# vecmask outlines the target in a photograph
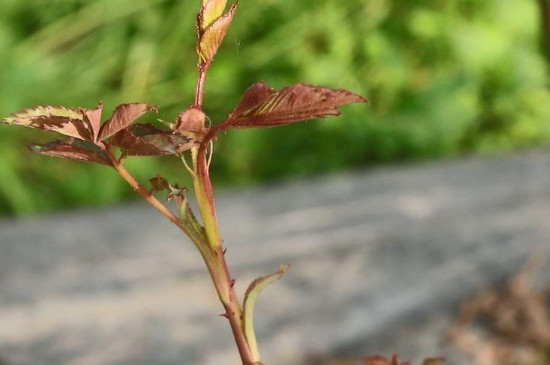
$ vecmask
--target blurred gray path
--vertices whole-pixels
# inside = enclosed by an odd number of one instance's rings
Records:
[[[455,161],[389,168],[261,188],[246,192],[226,192],[217,198],[229,260],[241,293],[254,277],[273,271],[286,262],[293,266],[283,279],[264,292],[257,305],[256,327],[265,362],[270,365],[295,365],[334,354],[364,354],[400,352],[405,358],[446,353],[442,343],[456,305],[479,287],[498,280],[517,270],[537,247],[539,256],[550,252],[550,152],[540,151],[513,156]],[[215,315],[222,312],[199,257],[190,244],[177,230],[147,206],[136,204],[101,210],[76,211],[23,221],[0,221],[0,356],[10,365],[226,365],[239,365],[226,320]],[[542,278],[550,282],[549,269]]]

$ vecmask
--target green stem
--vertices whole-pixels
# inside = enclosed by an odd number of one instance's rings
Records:
[[[223,305],[226,312],[224,315],[229,321],[238,350],[244,365],[255,365],[255,361],[246,337],[243,324],[243,311],[234,288],[234,281],[229,271],[225,258],[217,217],[211,181],[209,175],[207,159],[204,144],[199,147],[192,150],[194,174],[194,189],[206,235],[208,242],[208,247],[201,250],[202,254],[215,286],[219,298]]]
[[[222,247],[215,251],[209,248],[208,254],[202,254],[209,271],[216,289],[219,298],[225,310],[224,316],[228,319],[240,356],[244,365],[254,365],[254,358],[249,346],[244,332],[242,319],[243,317],[242,309],[234,288],[234,282],[231,278],[225,259]]]
[[[210,246],[215,250],[222,246],[222,240],[218,222],[214,199],[212,186],[208,171],[208,168],[205,155],[200,156],[198,148],[193,148],[192,151],[195,173],[193,177],[194,190],[205,230]]]
[[[206,228],[207,242],[190,230],[163,204],[155,197],[124,167],[122,162],[115,157],[108,148],[103,149],[109,157],[114,167],[124,180],[150,204],[181,229],[192,241],[198,249],[205,262],[214,284],[217,294],[225,309],[225,316],[229,321],[239,353],[244,365],[255,365],[254,358],[252,354],[245,335],[243,325],[243,312],[234,288],[234,283],[225,260],[224,250],[221,243],[211,188],[210,180],[195,179],[195,193],[201,209],[201,215],[204,221],[210,222],[210,231],[215,233],[209,236]],[[211,231],[213,226],[216,231]]]

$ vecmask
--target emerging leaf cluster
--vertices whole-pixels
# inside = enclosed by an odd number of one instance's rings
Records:
[[[213,125],[205,123],[208,119],[202,108],[206,74],[234,18],[238,5],[238,1],[232,4],[226,13],[227,0],[203,0],[196,24],[198,62],[197,66],[198,76],[194,103],[183,111],[171,122],[161,121],[161,128],[152,122],[136,123],[139,118],[151,111],[157,112],[156,107],[143,103],[132,103],[118,105],[109,119],[102,123],[103,105],[101,101],[95,109],[41,106],[21,111],[2,119],[4,124],[25,126],[64,136],[45,144],[32,144],[29,149],[36,153],[111,166],[140,194],[153,206],[180,228],[196,246],[202,256],[214,282],[219,297],[226,310],[225,316],[229,320],[244,365],[261,365],[260,356],[254,333],[252,317],[257,296],[268,285],[281,277],[288,268],[287,264],[276,272],[253,281],[246,293],[242,306],[233,290],[234,280],[230,275],[224,256],[225,250],[219,230],[212,186],[209,175],[210,162],[213,154],[212,144],[221,132],[234,129],[276,127],[320,117],[340,115],[339,107],[350,103],[367,102],[365,98],[348,91],[302,84],[291,85],[278,91],[271,88],[264,82],[259,82],[248,88],[237,105],[225,120]],[[145,188],[124,166],[125,158],[135,156],[159,156],[170,155],[179,157],[191,175],[200,215],[195,214],[188,203],[186,196],[187,189],[171,183],[159,175],[149,180],[151,188]],[[168,191],[168,200],[174,200],[177,208],[176,214],[153,195],[160,191]]]

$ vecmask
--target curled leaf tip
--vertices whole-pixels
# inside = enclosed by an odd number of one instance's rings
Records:
[[[260,361],[260,357],[254,330],[253,321],[253,313],[256,300],[261,291],[274,282],[281,278],[286,271],[290,268],[290,265],[287,264],[280,266],[279,270],[271,274],[255,279],[248,288],[245,294],[243,309],[243,328],[254,359],[261,363]]]

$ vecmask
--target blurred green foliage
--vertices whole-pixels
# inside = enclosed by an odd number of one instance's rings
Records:
[[[499,0],[316,0],[243,0],[228,36],[209,73],[205,108],[214,123],[224,119],[249,84],[263,79],[276,88],[299,82],[349,89],[370,98],[372,106],[353,105],[345,108],[343,117],[266,130],[236,131],[219,138],[212,172],[218,183],[232,184],[249,183],[291,175],[300,175],[391,161],[453,155],[466,152],[490,152],[545,143],[550,139],[550,95],[546,65],[539,49],[539,18],[535,1]],[[26,107],[49,104],[93,107],[103,99],[108,114],[117,103],[143,101],[162,106],[158,119],[171,120],[192,101],[195,84],[194,23],[200,0],[2,0],[0,22],[0,115],[6,115]],[[109,168],[32,155],[22,145],[42,138],[42,133],[14,127],[0,126],[0,213],[23,214],[70,206],[111,203],[134,194]],[[185,172],[175,160],[131,159],[130,167],[142,180],[160,173],[185,182]]]

